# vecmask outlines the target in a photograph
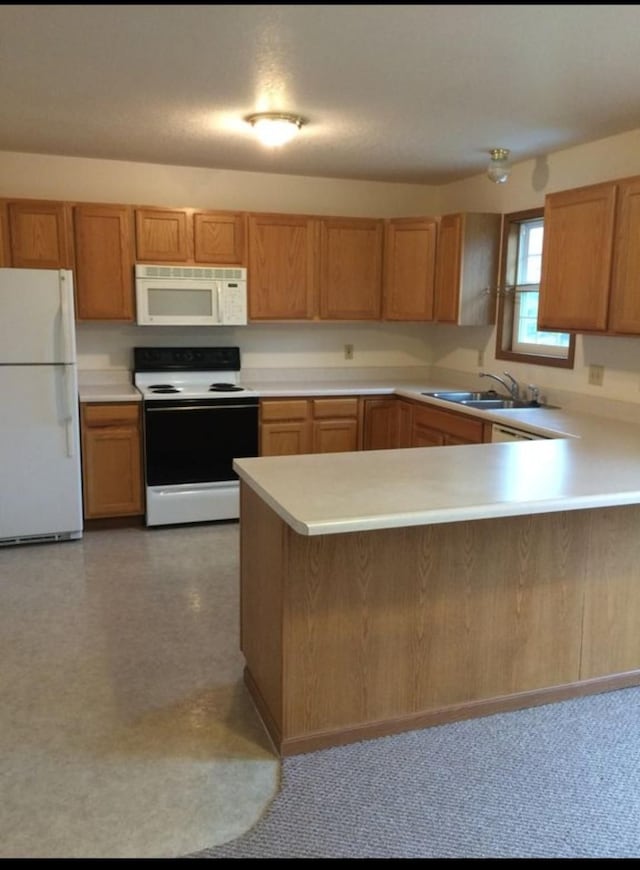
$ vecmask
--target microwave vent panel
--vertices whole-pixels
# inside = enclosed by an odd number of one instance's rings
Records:
[[[165,266],[143,265],[136,265],[135,269],[137,278],[165,279],[169,280],[179,278],[194,280],[206,280],[241,281],[246,280],[247,268],[199,267]]]

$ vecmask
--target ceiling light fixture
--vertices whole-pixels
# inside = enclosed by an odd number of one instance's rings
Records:
[[[487,168],[487,175],[490,180],[497,184],[505,183],[511,172],[511,167],[509,161],[510,150],[502,148],[495,148],[489,151],[491,158]]]
[[[252,125],[260,142],[268,147],[275,147],[280,146],[292,140],[305,122],[300,116],[287,113],[266,112],[250,115],[244,119]]]

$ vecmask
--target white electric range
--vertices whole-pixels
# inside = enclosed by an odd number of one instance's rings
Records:
[[[234,458],[258,456],[258,394],[241,383],[240,351],[238,347],[134,347],[134,384],[143,396],[144,461],[146,497],[146,525],[151,526],[235,519],[239,518],[239,481],[232,467]]]

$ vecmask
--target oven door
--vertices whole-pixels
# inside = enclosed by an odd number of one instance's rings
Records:
[[[238,480],[231,464],[235,458],[258,456],[258,400],[254,398],[191,399],[144,402],[145,467],[147,487],[231,481]]]
[[[239,481],[232,467],[233,458],[257,456],[258,450],[258,401],[254,398],[222,398],[195,400],[165,400],[145,402],[144,412],[146,498],[146,526],[153,526],[239,519]]]

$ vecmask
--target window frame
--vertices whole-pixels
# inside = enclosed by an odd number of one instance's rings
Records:
[[[567,357],[560,357],[546,354],[526,352],[512,349],[515,331],[514,320],[516,305],[513,293],[505,292],[505,288],[514,285],[517,265],[517,244],[512,243],[518,239],[520,223],[544,217],[544,208],[542,207],[503,215],[500,273],[497,295],[497,322],[495,357],[499,359],[551,367],[566,368],[574,368],[575,346],[575,333],[569,333],[570,338]],[[556,330],[561,333],[566,330]],[[551,332],[555,330],[544,330]],[[514,280],[509,280],[513,276]]]

